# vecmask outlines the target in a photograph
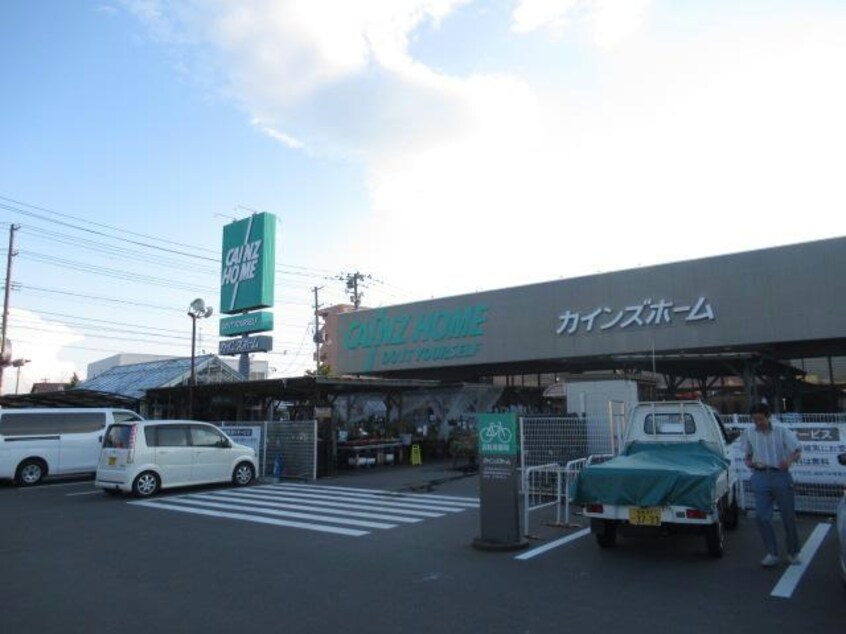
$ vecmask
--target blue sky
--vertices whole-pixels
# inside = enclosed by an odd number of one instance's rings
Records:
[[[295,375],[311,367],[312,288],[318,285],[323,305],[345,300],[341,273],[359,271],[372,275],[363,303],[378,306],[823,238],[846,234],[841,148],[846,147],[846,87],[839,79],[846,64],[846,4],[834,1],[675,2],[652,0],[425,0],[55,1],[7,0],[0,5],[0,68],[6,89],[0,110],[0,244],[6,245],[9,223],[18,224],[9,328],[15,356],[33,360],[21,373],[21,391],[33,380],[64,380],[94,360],[124,351],[186,356],[191,351],[187,304],[198,295],[217,307],[220,240],[224,224],[257,208],[278,217],[275,350],[267,359],[279,375]],[[204,348],[215,349],[217,318],[203,325]],[[14,375],[8,374],[2,390],[14,391]]]

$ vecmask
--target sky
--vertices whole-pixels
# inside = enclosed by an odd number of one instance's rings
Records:
[[[196,296],[218,307],[222,227],[259,210],[277,215],[274,351],[265,356],[273,376],[295,376],[314,368],[314,288],[321,307],[348,301],[343,277],[355,272],[364,274],[362,305],[377,307],[846,235],[843,149],[846,145],[846,4],[841,1],[525,0],[6,0],[0,3],[0,72],[5,88],[0,107],[0,257],[7,259],[11,225],[14,235],[7,333],[14,358],[30,362],[5,372],[2,393],[27,392],[33,382],[85,378],[89,363],[120,353],[190,356],[192,327],[186,308]],[[198,352],[216,352],[218,313],[199,323]]]

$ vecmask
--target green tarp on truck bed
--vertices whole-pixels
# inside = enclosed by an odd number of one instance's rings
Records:
[[[577,479],[574,501],[578,504],[599,503],[610,505],[624,505],[640,507],[674,505],[686,506],[705,511],[709,510],[713,501],[716,482],[720,474],[729,467],[730,462],[701,443],[635,443],[625,453],[606,462],[585,467]]]

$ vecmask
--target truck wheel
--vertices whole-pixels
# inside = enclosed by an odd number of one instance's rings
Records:
[[[723,522],[726,529],[733,530],[737,528],[739,524],[739,518],[740,512],[736,496],[724,513]]]
[[[723,522],[719,521],[705,527],[705,537],[708,554],[713,557],[718,558],[723,556],[725,543],[725,532]]]
[[[617,521],[613,520],[598,520],[595,524],[592,521],[592,530],[600,547],[605,548],[615,547],[617,535]]]

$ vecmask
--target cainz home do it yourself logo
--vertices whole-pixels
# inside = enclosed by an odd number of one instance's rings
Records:
[[[259,213],[240,221],[234,222],[224,227],[223,238],[221,284],[221,313],[232,314],[273,305],[274,270],[275,264],[275,216],[268,213]]]
[[[451,310],[439,310],[389,315],[387,309],[364,312],[359,319],[352,319],[343,335],[344,350],[351,352],[361,349],[368,350],[367,369],[384,366],[427,364],[475,357],[481,351],[482,343],[478,339],[485,334],[488,306],[483,303]]]

